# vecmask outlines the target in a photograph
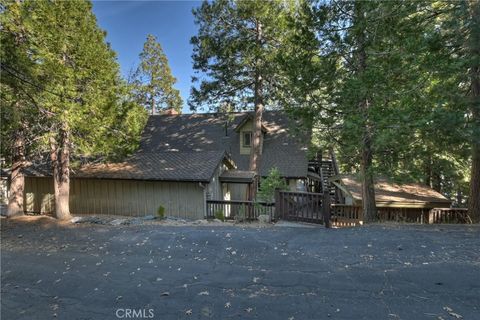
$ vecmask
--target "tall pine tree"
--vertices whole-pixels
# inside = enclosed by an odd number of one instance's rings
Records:
[[[143,105],[146,109],[150,111],[152,115],[167,109],[173,109],[177,112],[180,112],[183,104],[179,91],[173,87],[176,82],[176,78],[172,75],[168,60],[160,44],[153,35],[148,35],[141,54],[140,55],[140,63],[133,75],[133,84],[135,95],[139,104]]]
[[[192,38],[194,67],[196,71],[205,73],[201,79],[194,77],[194,82],[200,82],[199,87],[192,87],[190,106],[194,109],[206,106],[211,109],[219,110],[223,105],[228,105],[237,110],[254,110],[254,119],[253,139],[249,169],[258,172],[261,154],[261,130],[262,116],[265,105],[273,107],[284,101],[283,93],[278,88],[282,74],[282,58],[290,49],[288,44],[292,34],[298,31],[295,24],[291,23],[292,19],[302,7],[295,1],[274,1],[264,2],[218,0],[210,2],[205,1],[199,8],[194,10],[195,21],[199,28],[198,35]]]
[[[91,3],[86,1],[22,1],[8,6],[1,17],[21,16],[25,18],[18,24],[12,23],[4,36],[15,42],[16,30],[22,31],[22,45],[16,50],[9,48],[8,64],[2,64],[2,76],[5,69],[10,75],[7,80],[2,77],[2,87],[7,84],[10,89],[7,93],[11,105],[22,107],[11,109],[13,115],[6,131],[2,125],[2,135],[10,128],[20,128],[27,123],[29,129],[37,128],[34,141],[41,153],[49,150],[53,174],[55,197],[55,215],[61,219],[69,219],[69,193],[70,159],[87,159],[113,155],[132,148],[135,143],[146,118],[141,108],[129,99],[126,87],[119,77],[119,69],[114,53],[105,41],[105,33],[99,29],[92,11]],[[16,65],[30,68],[15,68],[14,60],[26,60]],[[42,117],[35,117],[35,112],[46,115]],[[21,84],[15,83],[9,78],[16,78]],[[14,150],[13,154],[18,154],[17,158],[24,155]],[[18,94],[18,89],[24,89],[22,95]],[[19,16],[16,12],[26,12]]]
[[[36,137],[43,130],[48,127],[48,118],[50,114],[38,104],[37,97],[43,90],[31,80],[36,76],[36,63],[29,58],[29,39],[33,31],[30,18],[32,9],[30,5],[12,1],[1,1],[0,23],[2,26],[0,34],[1,40],[0,52],[1,68],[0,89],[1,99],[1,153],[6,165],[11,167],[7,213],[9,217],[23,214],[23,207],[24,181],[23,170],[29,158],[38,151]]]

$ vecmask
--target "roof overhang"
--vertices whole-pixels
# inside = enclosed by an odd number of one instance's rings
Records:
[[[427,209],[436,208],[449,208],[451,204],[451,202],[409,202],[381,201],[376,201],[376,206],[380,208],[416,208],[418,209],[423,208]],[[361,203],[361,200],[358,202]]]
[[[227,183],[237,183],[248,184],[253,183],[256,175],[257,174],[253,171],[231,170],[227,170],[222,173],[219,178],[220,182]]]
[[[235,128],[235,131],[238,132],[239,132],[244,125],[249,121],[254,119],[254,117],[250,114],[249,114],[245,116]],[[263,133],[267,133],[268,131],[268,129],[264,126],[263,122],[261,128]]]

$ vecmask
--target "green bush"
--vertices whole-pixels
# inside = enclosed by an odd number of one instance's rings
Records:
[[[279,170],[275,167],[271,168],[267,177],[261,179],[260,184],[260,188],[257,194],[257,201],[264,202],[274,202],[275,192],[276,189],[287,190],[288,188],[284,178],[281,177]]]
[[[225,220],[225,216],[222,210],[215,212],[215,214],[214,214],[216,219],[221,220],[223,223]]]
[[[237,223],[243,222],[247,219],[246,218],[245,206],[244,205],[239,208],[237,213],[236,213],[234,218]]]
[[[165,208],[163,206],[159,206],[159,208],[157,210],[157,216],[159,219],[163,219],[165,216]]]

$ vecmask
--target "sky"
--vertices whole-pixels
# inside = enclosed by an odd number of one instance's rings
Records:
[[[160,1],[93,1],[93,10],[97,18],[99,26],[107,32],[107,40],[116,52],[122,73],[126,77],[129,73],[139,62],[139,55],[148,34],[153,34],[161,45],[168,59],[173,75],[178,79],[175,88],[179,89],[184,102],[183,113],[190,113],[187,103],[191,85],[191,78],[194,74],[191,57],[192,49],[190,38],[196,34],[197,30],[191,9],[200,5],[200,1]]]

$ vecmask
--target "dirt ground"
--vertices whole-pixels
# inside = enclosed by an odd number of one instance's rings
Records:
[[[294,224],[280,224],[267,227],[254,224],[242,225],[203,222],[195,223],[178,221],[171,225],[153,222],[123,225],[59,222],[47,217],[27,217],[18,219],[1,219],[1,319],[8,319],[231,319],[478,319],[480,312],[480,225],[387,225],[377,224],[354,228],[336,229]]]

